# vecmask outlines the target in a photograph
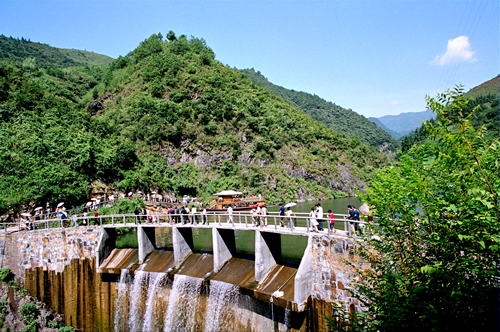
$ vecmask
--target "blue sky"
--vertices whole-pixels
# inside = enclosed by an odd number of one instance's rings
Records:
[[[433,96],[458,84],[463,84],[467,90],[496,76],[500,73],[499,62],[499,1],[482,1],[478,0],[430,1],[393,0],[349,1],[282,0],[268,1],[218,0],[192,1],[126,0],[122,1],[100,0],[59,0],[55,1],[25,0],[0,1],[0,34],[48,44],[55,47],[80,49],[108,55],[115,58],[126,54],[152,34],[160,32],[164,35],[171,29],[178,36],[182,34],[204,38],[215,53],[217,60],[232,67],[257,69],[273,83],[291,89],[312,93],[367,117],[425,110],[425,95]]]

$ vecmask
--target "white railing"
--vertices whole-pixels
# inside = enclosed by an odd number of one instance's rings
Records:
[[[78,226],[104,226],[109,225],[115,227],[135,227],[143,225],[151,225],[175,227],[196,227],[200,225],[239,229],[266,229],[273,226],[275,231],[281,230],[286,233],[299,232],[303,234],[312,232],[311,221],[307,213],[295,213],[291,217],[279,215],[279,212],[271,212],[267,215],[255,217],[249,212],[236,212],[231,215],[224,213],[211,211],[205,214],[201,212],[185,214],[155,213],[146,215],[120,214],[97,216],[81,216],[74,218],[58,218],[30,221],[24,226],[19,223],[0,223],[0,230],[9,231],[25,231],[54,228],[75,227],[75,221]],[[355,227],[362,228],[366,223],[362,221],[349,220],[345,214],[335,214],[335,230],[341,230],[352,236]],[[324,230],[331,235],[333,230],[329,226],[330,222],[329,217],[322,219]],[[340,223],[342,227],[338,227]]]

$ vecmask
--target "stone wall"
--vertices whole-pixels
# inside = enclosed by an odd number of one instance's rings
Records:
[[[319,300],[329,303],[334,302],[344,304],[346,310],[355,311],[366,311],[357,298],[353,297],[351,280],[360,277],[353,268],[346,264],[344,259],[364,269],[370,267],[353,251],[357,246],[356,242],[351,239],[343,237],[330,237],[325,235],[323,236],[314,236],[312,240],[312,254],[313,258],[312,265],[313,270],[312,283],[312,296]]]
[[[24,270],[34,268],[42,267],[53,271],[62,272],[65,266],[69,264],[72,259],[89,259],[96,256],[97,245],[102,231],[99,227],[93,226],[81,227],[59,229],[38,230],[29,232],[7,233],[0,234],[1,262],[2,267],[9,267],[20,279],[24,278]]]

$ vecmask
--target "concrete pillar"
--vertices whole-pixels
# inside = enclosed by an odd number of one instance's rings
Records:
[[[255,279],[260,282],[272,267],[277,264],[281,261],[281,239],[280,234],[275,233],[263,232],[255,229]]]
[[[307,300],[311,293],[312,285],[312,263],[313,259],[312,250],[312,241],[313,237],[309,236],[308,240],[308,244],[306,248],[300,264],[295,277],[294,288],[294,301],[297,305],[298,311],[300,312],[305,310]]]
[[[236,251],[235,241],[234,230],[230,229],[222,229],[212,228],[213,249],[214,261],[214,272],[219,272],[220,270],[227,261],[232,258]]]
[[[155,240],[154,227],[147,227],[137,226],[138,248],[138,254],[139,264],[143,264],[148,254],[152,252],[155,248]]]
[[[182,228],[172,227],[172,237],[173,243],[174,259],[175,267],[179,267],[187,256],[191,254],[194,246],[193,243],[192,232],[191,228]]]
[[[116,228],[102,228],[101,235],[97,247],[96,258],[96,262],[98,268],[102,262],[108,257],[112,250],[116,248]]]

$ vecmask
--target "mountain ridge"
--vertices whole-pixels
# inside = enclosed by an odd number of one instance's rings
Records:
[[[363,116],[349,109],[343,108],[331,102],[328,102],[316,95],[285,88],[274,84],[270,82],[258,71],[251,69],[241,69],[240,72],[244,73],[252,82],[267,89],[277,96],[291,103],[296,107],[300,109],[306,114],[336,131],[344,134],[351,138],[358,137],[363,143],[378,148],[380,152],[386,150],[394,152],[399,147],[399,143],[388,134]]]

